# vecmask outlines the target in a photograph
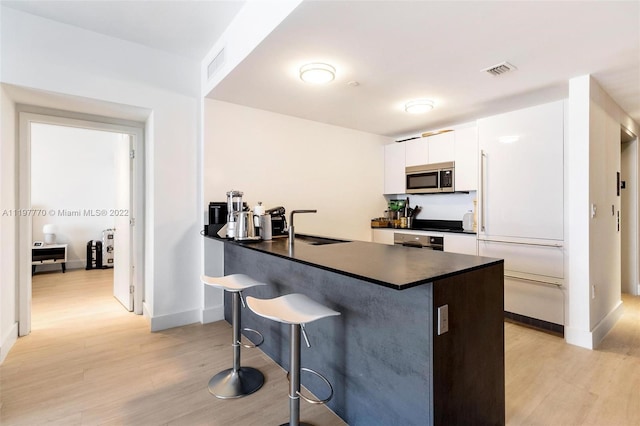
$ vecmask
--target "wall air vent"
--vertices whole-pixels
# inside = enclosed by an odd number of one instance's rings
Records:
[[[225,57],[225,50],[223,47],[218,54],[213,58],[213,60],[209,63],[207,71],[207,78],[210,79],[217,71],[221,69],[221,68],[224,63]]]
[[[494,76],[499,76],[508,72],[510,72],[516,70],[517,68],[513,65],[507,62],[502,62],[502,63],[489,67],[485,69],[481,70],[481,72],[486,72]]]

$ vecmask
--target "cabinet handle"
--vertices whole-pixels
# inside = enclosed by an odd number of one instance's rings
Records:
[[[481,232],[485,233],[485,204],[484,202],[486,189],[484,184],[484,180],[485,170],[484,166],[486,155],[485,151],[481,149],[480,164],[480,187],[481,191],[480,202],[480,208],[481,228]]]
[[[550,286],[556,287],[562,289],[564,288],[563,280],[559,279],[550,278],[545,278],[529,275],[531,274],[505,271],[504,276],[507,277],[529,282],[532,284]]]
[[[562,248],[564,244],[560,243],[543,243],[535,242],[537,243],[527,242],[511,241],[503,240],[488,238],[478,238],[478,241],[489,242],[512,244],[528,246],[539,246],[543,247]]]

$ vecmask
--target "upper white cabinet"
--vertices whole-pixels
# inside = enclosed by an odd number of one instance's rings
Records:
[[[405,192],[405,167],[444,162],[455,162],[455,191],[477,191],[478,182],[478,140],[477,127],[473,126],[432,136],[415,139],[400,143],[389,144],[385,148],[385,179],[384,194],[400,194]]]
[[[421,165],[429,163],[429,148],[427,138],[419,138],[417,139],[410,140],[403,143],[406,147],[406,162],[405,166],[414,166]]]
[[[463,128],[455,130],[455,191],[476,191],[478,179],[478,142],[477,127],[471,127]]]
[[[455,153],[455,135],[453,131],[427,137],[429,152],[429,163],[437,163],[454,161]]]
[[[405,143],[394,143],[384,146],[384,194],[401,194],[405,193]]]
[[[479,216],[479,233],[485,238],[502,238],[506,237],[557,240],[563,240],[563,161],[564,124],[563,101],[558,101],[478,120],[478,140],[481,158],[480,182],[478,198]]]
[[[403,143],[406,145],[406,166],[413,166],[433,163],[448,162],[454,161],[455,153],[455,141],[454,132],[447,132],[442,134],[410,140]]]

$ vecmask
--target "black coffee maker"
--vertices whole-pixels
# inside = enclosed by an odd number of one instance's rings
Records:
[[[266,214],[271,216],[272,232],[272,238],[288,236],[288,231],[286,217],[286,212],[284,207],[278,206],[265,211],[265,215]]]
[[[228,211],[227,202],[209,202],[209,223],[207,229],[206,235],[216,237],[219,230],[227,223],[228,215]]]

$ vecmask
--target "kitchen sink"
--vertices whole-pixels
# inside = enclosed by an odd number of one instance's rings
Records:
[[[325,245],[351,242],[347,240],[334,239],[329,238],[298,234],[295,237],[296,242],[302,242],[309,245]]]

